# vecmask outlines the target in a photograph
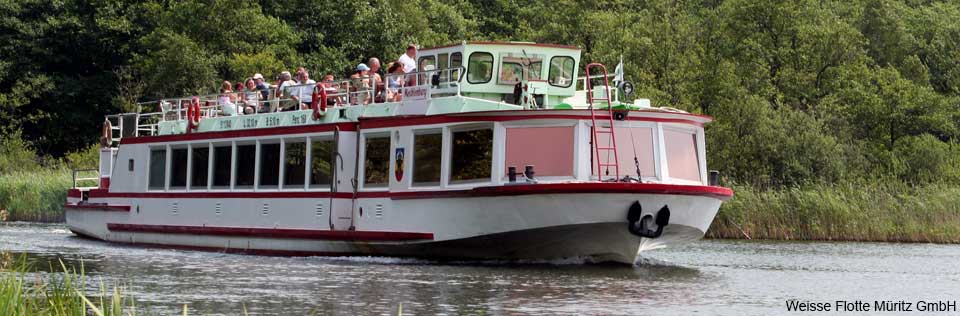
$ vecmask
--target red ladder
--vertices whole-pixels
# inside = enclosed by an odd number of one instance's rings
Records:
[[[602,170],[606,167],[614,166],[615,174],[614,181],[619,181],[619,167],[614,125],[614,115],[610,97],[611,97],[608,79],[607,71],[604,65],[600,63],[591,63],[586,66],[586,83],[587,97],[591,114],[592,126],[592,140],[597,162],[597,173],[599,181],[604,181]],[[602,76],[604,83],[605,95],[601,98],[594,98],[593,93],[593,87],[591,73],[591,68],[599,68],[602,72]],[[597,113],[594,105],[595,101],[605,101],[607,106],[607,118],[609,124],[607,128],[597,125]],[[604,147],[599,144],[599,134],[608,134],[610,135],[608,144]],[[602,151],[607,153],[606,159],[601,162],[600,154]],[[610,162],[610,153],[612,153],[613,163]],[[609,175],[609,168],[606,174]]]

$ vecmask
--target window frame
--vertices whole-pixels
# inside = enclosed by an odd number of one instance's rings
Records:
[[[468,83],[473,84],[486,84],[490,82],[493,78],[493,74],[497,72],[495,68],[496,68],[496,59],[492,53],[483,51],[477,51],[471,53],[468,58],[467,62],[467,66],[466,75]],[[470,77],[470,68],[471,61],[475,55],[484,55],[489,56],[490,60],[490,68],[488,72],[485,76],[486,80],[484,81],[472,81]]]
[[[292,137],[290,138],[283,138],[281,142],[281,150],[279,175],[278,184],[280,190],[306,190],[307,185],[309,166],[307,150],[309,138],[303,137]],[[288,173],[287,156],[289,152],[288,149],[290,144],[303,144],[303,155],[299,158],[303,158],[303,169],[302,182],[299,184],[288,184],[287,173]]]
[[[237,141],[233,144],[232,149],[231,190],[253,190],[258,182],[259,168],[259,147],[256,141],[250,140],[244,141]],[[242,185],[238,183],[240,176],[240,165],[239,160],[240,148],[246,146],[253,146],[254,150],[254,157],[252,166],[253,170],[253,178],[251,184],[247,185]]]
[[[164,146],[149,148],[147,178],[146,185],[147,183],[147,191],[165,191],[167,188],[167,180],[169,160],[168,146],[164,145]],[[155,180],[153,172],[153,167],[156,162],[153,158],[153,152],[163,152],[163,166],[161,175],[163,179],[160,179],[160,186],[153,186],[151,182]]]
[[[357,166],[360,181],[360,189],[376,191],[385,191],[389,190],[390,184],[390,174],[393,166],[392,153],[391,151],[395,148],[394,143],[393,135],[390,131],[387,130],[383,131],[367,132],[361,134],[360,151],[359,166]],[[367,181],[367,166],[366,162],[368,153],[367,152],[367,144],[370,139],[380,139],[382,138],[387,139],[388,143],[387,161],[386,182],[382,183],[376,183],[372,187]]]
[[[255,190],[279,190],[281,181],[282,181],[283,147],[279,138],[272,138],[270,139],[257,139],[257,148],[256,153],[257,157],[256,162],[256,168],[257,172],[255,176]],[[277,184],[265,185],[262,184],[264,168],[263,170],[263,157],[264,153],[263,148],[264,145],[277,145],[277,153],[279,155],[276,168],[277,174],[276,178]]]
[[[211,173],[210,164],[211,166],[211,147],[209,143],[204,142],[202,143],[191,143],[189,146],[188,162],[190,166],[189,169],[187,190],[192,191],[201,191],[209,189],[211,181],[210,177]],[[196,172],[196,156],[194,152],[198,149],[207,149],[206,162],[206,183],[200,186],[194,183]]]
[[[450,147],[446,145],[448,139],[445,136],[444,128],[438,127],[428,128],[412,130],[411,133],[410,151],[405,154],[410,164],[410,175],[409,182],[411,188],[431,188],[442,187],[445,181],[444,172],[445,151]],[[440,136],[440,147],[438,151],[440,157],[437,168],[437,174],[438,178],[436,182],[415,182],[417,160],[416,162],[417,142],[417,136],[423,135],[436,135]]]
[[[190,185],[190,178],[192,166],[191,165],[191,152],[189,144],[176,144],[168,146],[168,153],[167,157],[169,162],[168,163],[167,190],[172,191],[187,191]],[[184,169],[185,175],[183,180],[183,186],[174,186],[174,160],[174,151],[182,150],[186,152],[186,156],[184,162],[185,164]]]
[[[450,187],[472,187],[492,183],[496,181],[495,174],[496,174],[497,148],[496,137],[497,139],[497,128],[494,124],[484,123],[474,124],[454,125],[447,128],[449,136],[444,143],[446,147],[445,151],[447,160],[444,164],[446,171],[446,185]],[[479,178],[467,180],[453,180],[453,164],[454,134],[460,132],[469,132],[479,130],[490,130],[491,134],[490,162],[489,175],[487,178]]]
[[[576,59],[571,56],[563,55],[559,55],[555,56],[551,56],[546,81],[552,86],[563,88],[569,88],[573,83],[577,81],[575,77],[576,66]],[[553,72],[553,61],[558,58],[563,58],[568,59],[572,62],[571,73],[571,77],[567,85],[558,85],[553,83],[551,79]],[[562,68],[560,71],[563,72]]]
[[[333,151],[336,152],[338,145],[335,138],[331,135],[323,135],[317,136],[307,137],[307,173],[305,176],[305,180],[307,184],[307,189],[311,190],[328,191],[332,190],[332,183],[326,184],[314,184],[313,181],[313,163],[314,155],[313,157],[314,146],[313,148],[315,142],[329,142],[333,144]],[[331,176],[333,173],[333,169],[337,167],[337,161],[335,160],[331,162]]]

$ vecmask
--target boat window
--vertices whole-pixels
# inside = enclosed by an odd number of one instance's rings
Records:
[[[229,145],[224,146],[218,146],[214,147],[213,170],[213,188],[228,188],[230,184],[231,164],[232,147]]]
[[[188,155],[187,148],[178,148],[172,149],[171,160],[171,172],[170,189],[183,189],[186,187],[187,177],[187,171]]]
[[[431,66],[429,67],[433,69],[437,69],[437,65],[435,56],[431,55],[427,56],[424,56],[419,59],[418,70],[422,72],[427,71],[428,71],[427,66]]]
[[[500,74],[498,78],[498,83],[511,85],[515,84],[525,77],[529,80],[541,80],[542,64],[543,59],[542,55],[516,55],[511,53],[501,54]]]
[[[486,83],[491,80],[493,71],[493,55],[485,52],[475,52],[470,54],[468,62],[467,77],[468,82],[475,84]]]
[[[199,189],[206,189],[208,184],[209,148],[205,145],[197,146],[192,147],[192,154],[191,158],[192,162],[190,190]]]
[[[149,179],[148,188],[154,190],[163,190],[165,186],[166,158],[166,151],[165,147],[160,149],[155,149],[151,150],[150,158]]]
[[[247,145],[236,145],[236,154],[234,162],[234,166],[236,166],[236,174],[235,187],[248,188],[252,188],[255,176],[256,150],[256,144],[249,144]]]
[[[331,183],[332,172],[334,164],[333,156],[335,149],[335,143],[331,140],[314,140],[311,145],[311,168],[310,183],[311,187],[329,187]]]
[[[647,178],[656,177],[655,164],[655,157],[653,131],[653,127],[617,127],[615,136],[618,157],[619,173],[620,177],[629,176],[636,178]],[[598,145],[609,148],[611,144],[609,134],[604,134],[598,133]],[[608,159],[607,157],[612,155],[612,151],[605,151],[601,150],[599,160],[608,163],[613,163],[612,157]],[[605,176],[613,176],[615,172],[614,167],[610,166],[605,168],[609,169],[609,175],[606,169],[601,169]],[[593,159],[591,173],[596,176],[598,159]],[[591,157],[597,155],[596,150],[591,147]],[[640,170],[638,175],[638,165]]]
[[[575,60],[571,57],[567,56],[556,56],[551,59],[548,77],[549,83],[552,85],[560,87],[569,87],[572,83]]]
[[[523,174],[526,165],[534,165],[535,177],[550,176],[559,176],[572,177],[574,170],[574,145],[575,135],[573,126],[560,126],[556,127],[522,127],[506,128],[506,147],[504,173],[504,178],[509,167],[516,167],[517,174]]]
[[[364,154],[364,187],[386,187],[388,184],[388,178],[390,158],[390,139],[389,134],[385,135],[379,136],[366,135]]]
[[[274,143],[272,144],[260,144],[260,158],[259,156],[260,170],[258,188],[274,188],[278,185],[280,160],[280,143]]]
[[[449,67],[453,69],[461,68],[462,64],[462,54],[459,52],[455,52],[450,55]],[[455,81],[459,79],[461,74],[461,70],[451,70],[450,77],[451,81]]]
[[[290,186],[294,188],[303,188],[305,181],[306,155],[306,143],[303,141],[287,141],[284,145],[284,186]]]
[[[418,186],[440,186],[441,168],[442,144],[442,135],[439,130],[414,135],[413,185]]]
[[[695,132],[676,130],[664,128],[663,135],[668,167],[669,177],[686,180],[701,182],[697,144]]]
[[[452,150],[450,166],[450,183],[456,183],[485,182],[490,181],[492,162],[493,134],[492,129],[479,129],[481,130],[459,131],[452,132]]]

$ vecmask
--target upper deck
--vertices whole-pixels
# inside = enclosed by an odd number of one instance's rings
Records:
[[[118,144],[120,138],[312,125],[360,121],[365,118],[512,110],[541,110],[586,109],[588,105],[584,88],[588,79],[579,75],[581,51],[578,47],[546,44],[511,42],[463,42],[459,44],[421,49],[417,53],[417,71],[405,74],[383,74],[381,84],[374,84],[367,78],[270,88],[265,94],[238,92],[231,96],[219,94],[168,99],[142,104],[146,107],[156,107],[157,111],[150,113],[130,113],[107,116],[111,122],[110,139]],[[640,98],[631,105],[621,104],[619,90],[611,86],[612,104],[634,109],[661,110],[649,107],[649,101]],[[594,94],[602,96],[608,90],[601,84],[594,83]],[[244,108],[252,109],[252,113],[242,114]],[[603,76],[593,76],[594,81]]]

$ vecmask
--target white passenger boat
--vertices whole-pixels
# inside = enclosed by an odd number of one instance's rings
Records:
[[[649,107],[649,101],[622,102],[630,83],[610,79],[603,64],[582,65],[577,47],[528,43],[465,42],[455,45],[418,50],[419,71],[396,79],[409,82],[399,90],[401,100],[388,96],[392,91],[374,85],[368,89],[358,81],[308,88],[310,109],[235,115],[213,96],[162,100],[157,113],[131,113],[108,116],[96,185],[83,185],[81,172],[65,203],[67,225],[76,234],[106,241],[138,245],[272,255],[362,255],[422,257],[444,259],[521,259],[584,258],[633,264],[640,252],[702,238],[723,201],[733,196],[730,189],[717,186],[707,168],[703,128],[712,118],[671,109]],[[287,100],[283,97],[255,101],[264,109],[282,107]]]

